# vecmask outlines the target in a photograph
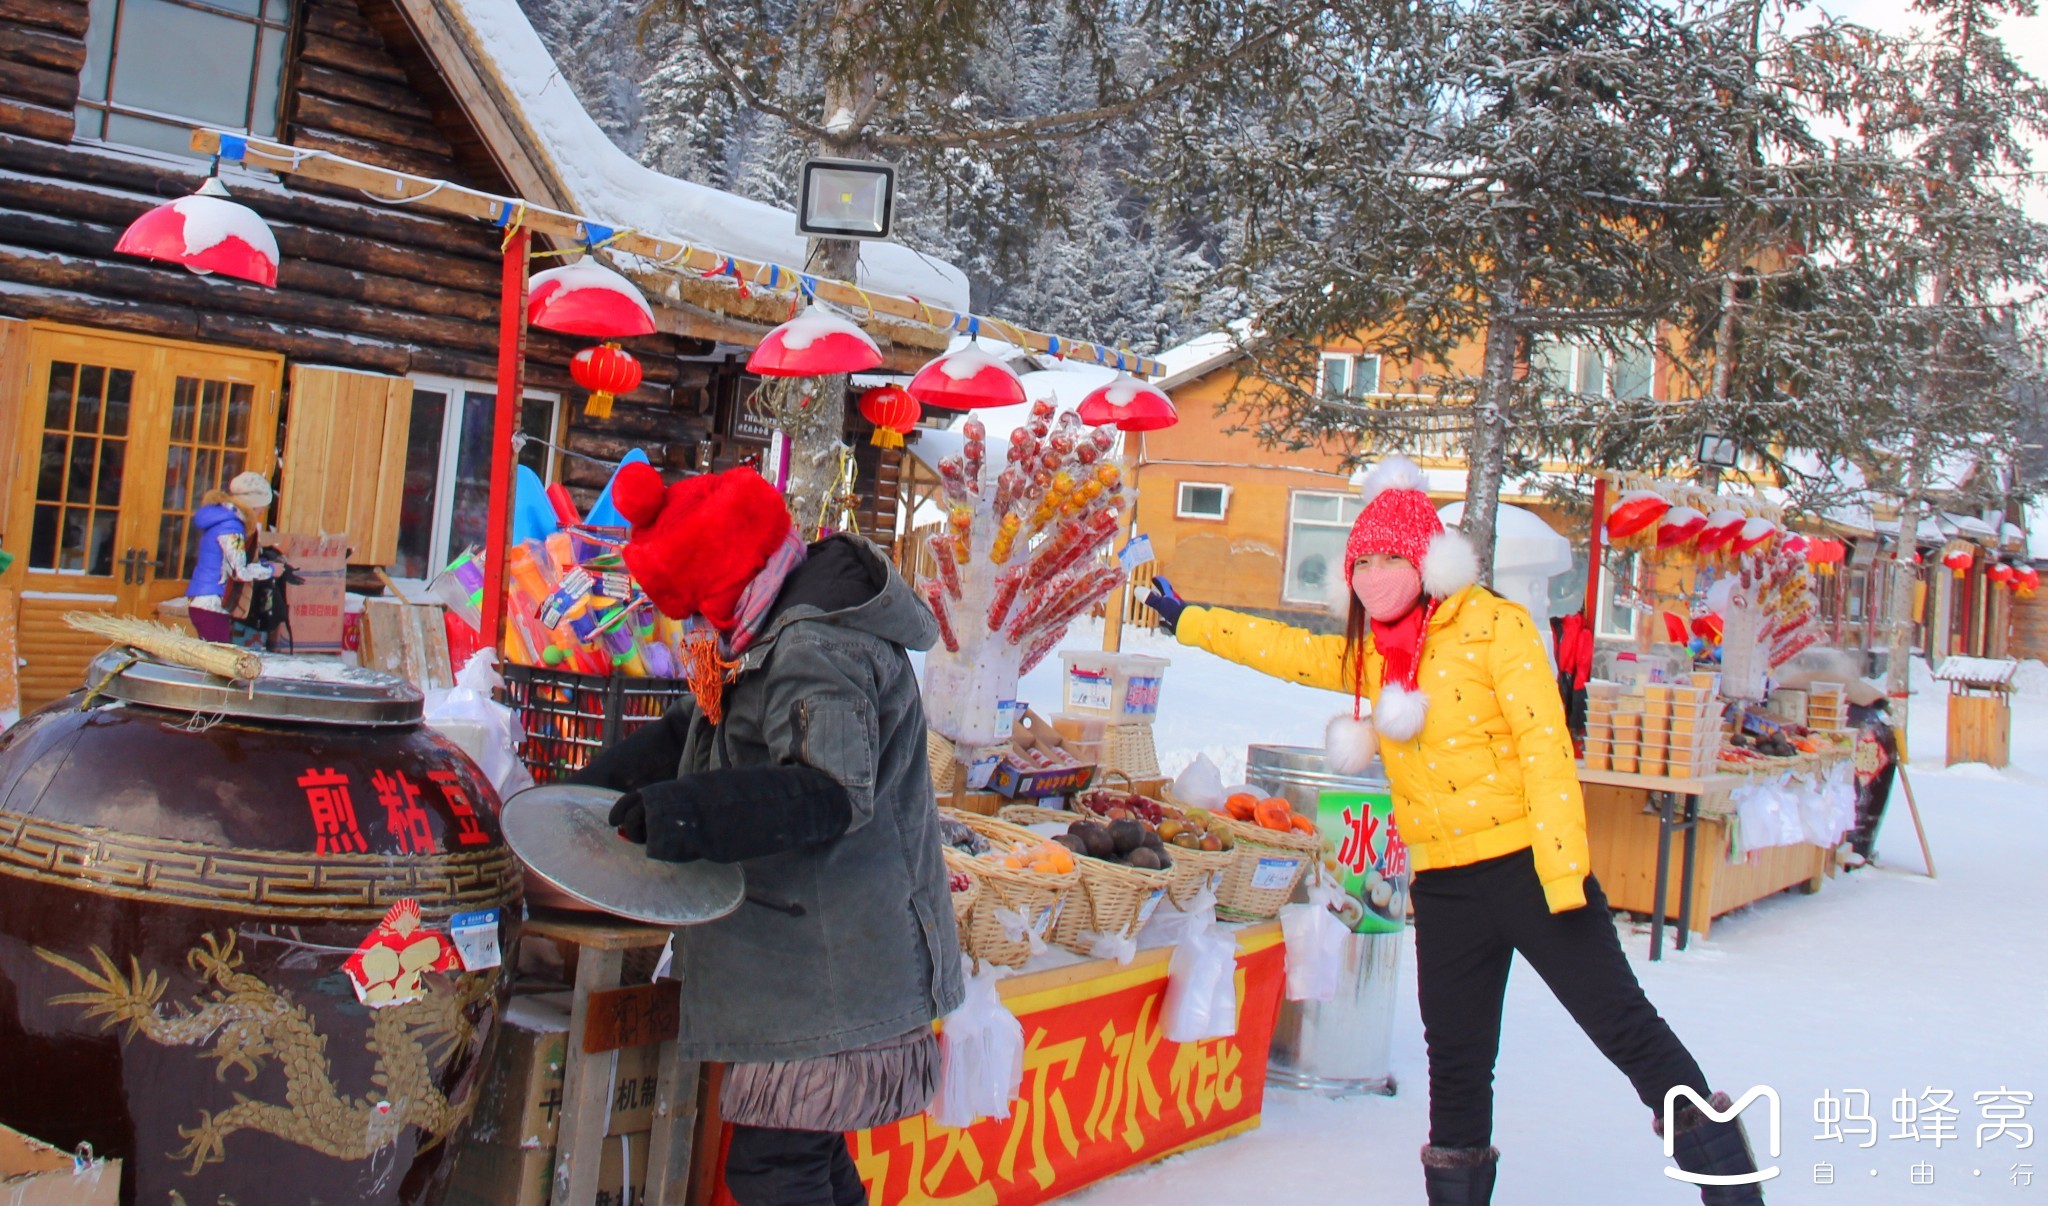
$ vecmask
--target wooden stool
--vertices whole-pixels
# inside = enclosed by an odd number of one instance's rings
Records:
[[[660,1040],[656,1094],[649,1144],[645,1201],[648,1206],[681,1206],[688,1201],[688,1177],[698,1109],[702,1064],[682,1059],[677,1041],[679,984],[665,981],[621,987],[627,953],[647,952],[650,959],[667,943],[671,930],[585,914],[540,910],[526,921],[524,935],[575,947],[576,964],[551,1203],[555,1206],[590,1206],[597,1192],[618,1050]]]

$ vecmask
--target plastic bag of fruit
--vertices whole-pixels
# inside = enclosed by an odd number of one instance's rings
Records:
[[[944,1018],[939,1037],[942,1057],[940,1083],[929,1113],[939,1125],[964,1129],[983,1117],[1006,1119],[1021,1085],[1025,1044],[1022,1025],[1001,999],[995,984],[1008,970],[991,966],[973,975],[970,961],[966,961],[968,972],[963,1003]]]
[[[1347,927],[1334,910],[1341,908],[1345,900],[1342,890],[1319,880],[1309,886],[1307,903],[1283,905],[1278,914],[1285,943],[1286,999],[1298,1001],[1329,1001],[1335,998],[1340,981]]]

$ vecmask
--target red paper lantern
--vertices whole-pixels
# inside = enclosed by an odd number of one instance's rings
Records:
[[[859,402],[859,413],[876,427],[870,441],[875,446],[901,448],[904,444],[903,437],[915,427],[921,416],[922,409],[917,399],[900,385],[887,384],[865,391]]]
[[[528,322],[534,326],[567,334],[609,340],[656,333],[652,308],[637,288],[623,276],[587,258],[572,263],[533,275],[529,287]]]
[[[196,193],[154,207],[129,225],[115,246],[117,252],[179,264],[196,275],[216,274],[275,287],[280,256],[273,232],[254,211],[232,200],[217,178],[209,178]]]
[[[1687,543],[1698,537],[1708,522],[1706,514],[1690,506],[1677,506],[1668,511],[1659,522],[1657,544],[1658,549],[1667,549]]]
[[[1649,529],[1673,509],[1670,502],[1652,491],[1640,490],[1625,493],[1610,510],[1607,519],[1607,529],[1610,540],[1623,540]]]
[[[880,366],[885,358],[872,338],[857,325],[821,306],[811,306],[770,332],[755,349],[747,361],[747,371],[766,377],[810,377],[860,372]]]
[[[585,410],[586,415],[601,418],[610,416],[615,395],[628,392],[638,387],[642,379],[642,370],[634,357],[613,342],[577,352],[570,365],[572,378],[582,387],[591,391]]]
[[[1178,413],[1169,396],[1157,388],[1135,377],[1120,374],[1117,378],[1089,393],[1075,410],[1083,422],[1093,426],[1113,425],[1121,432],[1140,432],[1170,427],[1178,423]]]
[[[1959,580],[1965,577],[1974,561],[1974,555],[1966,549],[1956,549],[1942,556],[1942,564],[1950,570],[1955,578]]]
[[[2003,562],[1995,562],[1986,570],[1986,576],[1989,581],[1998,585],[2010,585],[2017,579],[2017,571],[2011,566]]]
[[[916,373],[906,389],[922,404],[939,409],[955,411],[1003,407],[1024,403],[1027,398],[1022,382],[1006,365],[977,346],[970,345],[931,361]]]
[[[1730,544],[1740,532],[1747,518],[1738,512],[1724,509],[1709,515],[1698,537],[1698,549],[1702,552],[1711,552]]]
[[[2015,592],[2021,598],[2032,598],[2040,585],[2040,576],[2037,570],[2030,566],[2018,567],[2015,583]]]

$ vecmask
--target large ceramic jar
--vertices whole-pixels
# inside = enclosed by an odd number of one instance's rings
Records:
[[[483,1075],[482,1055],[509,987],[508,970],[488,966],[516,942],[520,908],[519,865],[499,834],[496,795],[472,760],[422,724],[420,693],[391,676],[290,659],[266,659],[266,673],[251,686],[109,650],[92,666],[87,690],[30,716],[0,738],[0,1122],[67,1149],[82,1143],[125,1162],[122,1202],[154,1206],[436,1204]],[[458,914],[465,942],[450,942]]]

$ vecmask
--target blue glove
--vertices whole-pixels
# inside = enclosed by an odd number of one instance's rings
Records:
[[[1169,635],[1175,635],[1176,626],[1187,604],[1176,592],[1168,580],[1163,577],[1154,577],[1153,588],[1144,601],[1146,606],[1158,615],[1161,628]]]

